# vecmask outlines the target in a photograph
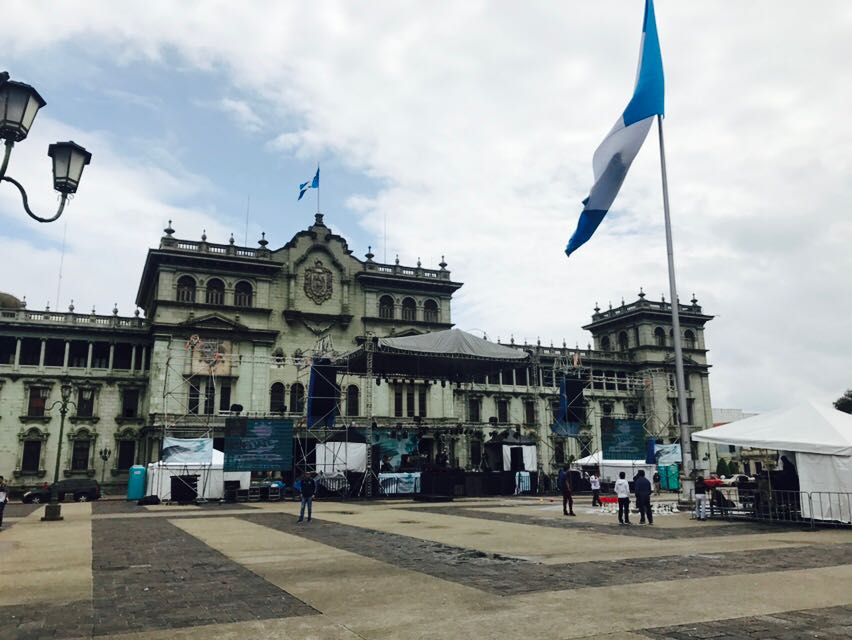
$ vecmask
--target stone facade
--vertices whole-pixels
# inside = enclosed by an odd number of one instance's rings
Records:
[[[157,460],[162,434],[223,436],[225,419],[238,409],[242,415],[303,417],[308,378],[305,358],[320,351],[344,352],[356,348],[365,336],[407,335],[452,328],[451,297],[463,284],[453,280],[444,260],[435,269],[376,263],[371,252],[359,260],[317,213],[314,223],[277,250],[262,237],[256,248],[222,244],[177,239],[170,224],[158,247],[149,251],[136,298],[145,318],[110,316],[30,310],[5,300],[0,315],[0,472],[21,487],[52,479],[59,425],[58,399],[61,380],[70,382],[74,389],[65,428],[61,473],[66,476],[87,475],[124,483],[129,464]],[[635,302],[601,312],[597,307],[588,326],[594,341],[587,349],[508,343],[531,354],[530,366],[456,385],[392,377],[369,380],[345,372],[341,377],[341,411],[347,424],[364,425],[372,418],[378,426],[418,430],[425,442],[423,453],[433,455],[444,446],[453,465],[477,467],[483,441],[510,431],[537,440],[540,464],[545,470],[599,448],[601,419],[606,416],[642,419],[648,432],[666,441],[677,437],[669,303],[648,301],[642,292]],[[712,425],[704,329],[707,317],[695,299],[680,307],[688,385],[690,421],[697,430]],[[556,372],[567,367],[585,376],[586,418],[579,438],[556,437],[551,430],[558,393]],[[715,466],[715,451],[698,454],[698,465]],[[371,384],[372,415],[368,415],[366,387]],[[110,457],[104,462],[98,452],[110,448]]]

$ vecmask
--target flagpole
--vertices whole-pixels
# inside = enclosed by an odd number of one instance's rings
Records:
[[[691,451],[691,441],[689,429],[687,422],[687,403],[684,376],[683,358],[680,329],[679,312],[679,302],[677,294],[673,253],[673,246],[670,216],[667,176],[662,115],[657,115],[658,125],[663,197],[670,291],[675,359],[676,385],[678,400],[678,419],[680,430],[682,465],[683,472],[687,480],[691,478],[690,474],[694,469]]]

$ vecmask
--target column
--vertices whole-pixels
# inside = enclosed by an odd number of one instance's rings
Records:
[[[108,366],[108,370],[111,372],[113,368],[114,354],[115,344],[111,342],[109,352]]]
[[[136,346],[134,343],[131,350],[131,359],[130,374],[134,373],[136,369],[136,355],[137,353]]]
[[[88,342],[87,362],[86,367],[87,372],[91,370],[93,354],[93,342]]]
[[[39,371],[43,371],[44,367],[46,347],[46,339],[41,339],[40,342]]]
[[[69,365],[70,351],[70,341],[65,341],[64,347],[63,370],[67,371]]]
[[[14,359],[14,370],[18,370],[20,366],[20,355],[22,342],[22,338],[16,338],[16,347]]]
[[[147,347],[143,345],[142,351],[142,355],[140,363],[139,369],[140,373],[145,371],[145,365],[147,357]]]

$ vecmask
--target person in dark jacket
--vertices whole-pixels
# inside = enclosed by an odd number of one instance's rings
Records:
[[[316,491],[316,482],[313,477],[313,473],[305,472],[302,477],[300,490],[301,494],[301,501],[300,514],[297,522],[301,523],[304,518],[304,512],[307,505],[307,521],[310,522],[312,518],[312,503],[314,495]]]
[[[708,502],[707,495],[707,488],[703,476],[698,476],[696,480],[694,492],[695,496],[695,518],[701,521],[705,521],[707,518],[707,506]]]
[[[567,467],[564,467],[560,470],[557,483],[563,497],[563,514],[569,516],[575,516],[573,509],[573,502],[571,482],[570,477],[570,473]]]
[[[636,497],[637,507],[640,513],[640,524],[644,524],[646,520],[649,525],[653,525],[653,518],[650,499],[652,492],[652,486],[649,480],[645,476],[645,471],[640,468],[634,481],[634,493]]]

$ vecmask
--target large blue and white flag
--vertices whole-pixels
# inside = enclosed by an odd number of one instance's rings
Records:
[[[568,256],[589,240],[612,205],[631,165],[646,137],[655,116],[664,114],[664,79],[662,62],[654,11],[653,0],[646,0],[638,70],[633,96],[624,112],[596,151],[593,158],[594,184],[589,195],[583,202],[584,206],[576,230],[570,239],[565,251]]]
[[[300,183],[300,192],[297,200],[301,200],[307,189],[311,188],[318,189],[319,187],[320,173],[320,169],[318,165],[316,173],[312,180],[304,183]]]

